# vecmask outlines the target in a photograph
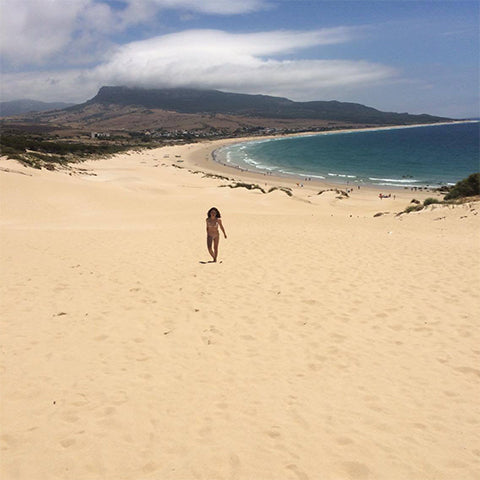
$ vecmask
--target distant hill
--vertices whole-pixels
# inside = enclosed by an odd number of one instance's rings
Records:
[[[182,88],[162,89],[150,89],[103,86],[96,96],[84,103],[60,109],[62,104],[38,102],[24,104],[27,113],[6,117],[7,113],[4,109],[0,125],[4,131],[54,132],[60,136],[90,135],[94,132],[108,132],[121,137],[147,133],[155,136],[176,135],[184,131],[187,135],[214,136],[240,136],[273,133],[273,134],[384,126],[434,123],[448,121],[453,119],[428,115],[411,115],[407,113],[384,112],[360,104],[335,101],[296,102],[285,98],[262,95],[239,94],[210,90],[199,90]],[[49,110],[32,112],[31,108],[38,108],[39,104]]]
[[[0,102],[0,117],[4,117],[21,114],[32,112],[39,112],[62,109],[72,106],[72,103],[56,102],[45,102],[28,99],[21,99],[10,101]]]
[[[244,117],[287,119],[319,119],[338,122],[347,122],[355,124],[393,125],[432,123],[452,120],[448,118],[433,116],[425,114],[415,115],[406,113],[384,112],[360,104],[335,101],[322,101],[296,102],[285,98],[269,96],[231,93],[214,90],[199,90],[182,88],[164,89],[149,89],[109,86],[100,87],[98,94],[86,103],[69,107],[69,111],[77,111],[93,104],[132,106],[171,111],[187,114],[214,114],[237,115]]]

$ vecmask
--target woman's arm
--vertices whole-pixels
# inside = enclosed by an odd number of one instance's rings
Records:
[[[222,221],[219,219],[217,220],[221,230],[222,230],[223,233],[225,238],[227,238],[227,234],[226,236],[225,230],[223,226]]]

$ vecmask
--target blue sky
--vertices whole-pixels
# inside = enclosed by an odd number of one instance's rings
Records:
[[[246,93],[276,95],[300,101],[315,100],[335,100],[361,103],[386,111],[435,114],[457,118],[479,117],[479,1],[440,0],[412,1],[235,0],[1,0],[1,97],[3,101],[24,98],[51,101],[83,102],[93,97],[102,85],[124,85],[154,88],[183,86]]]

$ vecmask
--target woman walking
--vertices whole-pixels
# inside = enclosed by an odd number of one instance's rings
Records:
[[[218,227],[220,227],[224,235],[225,239],[227,238],[221,219],[221,215],[219,211],[216,207],[212,207],[208,212],[206,221],[207,239],[207,247],[209,252],[213,259],[213,263],[217,261],[218,251],[219,237],[220,239]]]

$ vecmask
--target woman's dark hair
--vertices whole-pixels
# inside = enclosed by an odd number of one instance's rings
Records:
[[[207,218],[210,218],[210,215],[212,211],[216,211],[217,215],[217,218],[221,218],[221,215],[219,211],[216,207],[211,207],[213,208],[210,208],[207,214]]]

